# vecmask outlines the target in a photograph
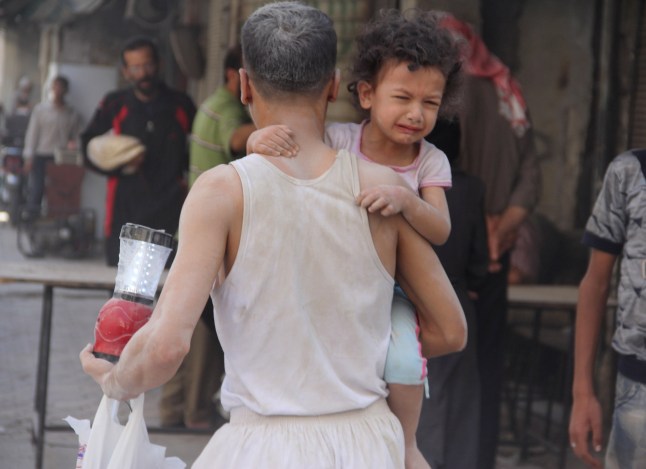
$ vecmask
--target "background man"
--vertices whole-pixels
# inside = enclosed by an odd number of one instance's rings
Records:
[[[602,467],[601,462],[590,453],[591,446],[596,454],[602,450],[602,410],[595,391],[594,374],[596,353],[607,304],[613,270],[617,257],[622,254],[616,325],[612,343],[613,349],[618,353],[615,404],[611,431],[606,452],[605,468],[646,468],[646,301],[643,288],[646,283],[646,168],[646,149],[628,151],[616,157],[607,169],[602,188],[586,227],[583,242],[591,251],[588,267],[579,289],[575,330],[575,355],[573,387],[573,402],[569,430],[571,445],[575,454],[591,467]]]
[[[224,85],[220,86],[199,108],[193,126],[191,138],[189,184],[193,183],[199,174],[219,164],[225,164],[245,154],[246,144],[248,137],[255,129],[247,111],[240,101],[240,81],[239,70],[242,66],[241,49],[239,45],[228,50],[224,60]]]
[[[121,226],[126,223],[136,223],[175,234],[177,230],[180,212],[186,193],[185,174],[188,168],[188,147],[187,140],[195,113],[195,107],[190,97],[165,85],[159,76],[160,62],[157,47],[151,39],[144,37],[136,37],[127,42],[121,52],[122,71],[124,78],[132,84],[131,88],[112,92],[104,97],[81,138],[86,166],[109,177],[107,186],[105,227],[106,247],[106,258],[108,265],[117,265],[119,253],[119,235]],[[137,137],[147,150],[133,163],[138,169],[133,173],[121,167],[109,172],[100,170],[87,157],[87,145],[91,138],[109,132]]]
[[[335,152],[322,141],[328,101],[336,99],[340,80],[335,70],[336,37],[331,20],[322,11],[297,3],[271,3],[256,11],[241,29],[246,71],[242,71],[242,96],[258,126],[289,125],[300,150],[295,158],[285,159],[252,154],[229,165],[221,165],[205,173],[191,189],[182,214],[178,252],[151,320],[130,339],[117,365],[93,357],[90,345],[80,353],[83,365],[109,396],[123,399],[160,385],[174,374],[189,347],[190,340],[209,292],[213,291],[217,327],[227,362],[227,373],[222,389],[222,403],[231,413],[231,422],[216,432],[193,468],[299,468],[306,467],[403,468],[404,458],[402,427],[385,403],[386,389],[383,374],[390,332],[390,312],[395,274],[420,311],[421,339],[426,356],[461,350],[465,341],[464,318],[457,297],[429,244],[400,216],[386,217],[368,213],[355,203],[359,189],[381,184],[406,184],[390,169],[363,161],[346,151]],[[213,288],[222,265],[227,278]]]
[[[60,75],[53,78],[51,82],[47,101],[37,104],[32,111],[27,129],[23,154],[25,161],[25,172],[29,174],[26,214],[28,218],[34,217],[40,214],[46,174],[46,168],[48,164],[54,161],[54,154],[57,149],[75,149],[78,145],[77,141],[81,128],[81,119],[78,113],[64,101],[69,88],[69,80],[65,77]]]
[[[33,84],[31,80],[28,76],[22,76],[19,80],[15,91],[13,97],[10,110],[10,114],[16,114],[29,115],[31,112],[33,107],[32,98]]]

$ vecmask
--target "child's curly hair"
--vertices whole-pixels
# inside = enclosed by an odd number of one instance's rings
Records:
[[[409,63],[409,68],[412,72],[420,67],[438,67],[445,77],[446,83],[439,114],[444,117],[451,117],[456,114],[460,101],[461,68],[462,62],[461,45],[448,30],[439,25],[444,13],[433,11],[424,11],[417,9],[412,9],[402,12],[392,8],[380,11],[356,38],[357,49],[354,61],[350,68],[351,80],[348,87],[355,105],[360,110],[357,91],[357,83],[362,80],[375,86],[378,75],[384,64],[391,60]]]

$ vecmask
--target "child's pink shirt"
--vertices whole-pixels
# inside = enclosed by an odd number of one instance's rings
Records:
[[[444,153],[432,144],[423,139],[420,143],[420,152],[411,165],[403,166],[387,165],[402,177],[417,194],[422,188],[434,186],[449,189],[452,184],[451,169],[448,159]],[[367,121],[360,124],[350,123],[334,123],[326,126],[325,142],[336,149],[346,149],[365,160],[375,162],[361,152],[361,138],[363,129]]]

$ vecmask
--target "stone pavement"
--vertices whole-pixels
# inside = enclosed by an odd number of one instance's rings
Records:
[[[0,362],[0,469],[35,468],[35,449],[31,441],[31,434],[37,360],[38,342],[42,301],[42,286],[27,284],[0,284],[0,318],[2,322],[0,329]],[[83,419],[92,419],[102,395],[99,387],[82,372],[78,355],[85,344],[92,341],[94,324],[98,311],[108,297],[108,292],[100,291],[55,289],[54,298],[49,377],[47,425],[65,424],[62,419],[69,415]],[[78,441],[74,432],[48,432],[45,437],[44,469],[74,468]],[[178,456],[190,466],[210,437],[200,434],[169,434],[151,433],[151,442],[167,447],[167,456]],[[15,230],[4,223],[0,223],[0,262],[24,260],[16,248]],[[158,409],[159,389],[146,393],[145,421],[151,425],[159,425]],[[86,262],[103,262],[101,257]]]
[[[35,449],[31,441],[31,434],[41,307],[42,286],[27,284],[0,284],[0,386],[0,469],[35,468]],[[92,419],[101,398],[100,388],[82,372],[78,358],[79,351],[92,339],[94,322],[99,309],[108,297],[108,292],[55,289],[49,377],[47,424],[60,424],[67,415],[85,419]],[[73,432],[49,432],[45,434],[44,469],[74,468],[78,441]],[[209,435],[151,433],[151,442],[167,447],[167,456],[178,456],[190,466],[208,440]],[[539,454],[523,464],[517,463],[517,454],[507,448],[499,457],[498,469],[551,469],[557,466],[553,456]],[[16,250],[15,230],[5,223],[0,223],[0,262],[25,260]],[[145,421],[150,425],[159,425],[158,407],[159,389],[146,393]],[[584,467],[569,454],[567,469],[575,469]],[[101,263],[102,257],[86,261]]]

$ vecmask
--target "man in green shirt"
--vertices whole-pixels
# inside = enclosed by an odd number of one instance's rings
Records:
[[[240,45],[229,49],[226,53],[223,66],[225,83],[202,103],[193,121],[190,150],[189,187],[193,184],[200,174],[220,164],[226,164],[235,159],[245,155],[247,138],[256,129],[240,99],[240,83],[239,70],[242,66]],[[214,415],[213,396],[220,386],[221,376],[224,372],[224,356],[214,328],[213,307],[209,298],[202,315],[203,320],[197,325],[191,343],[191,349],[174,378],[164,385],[159,406],[162,425],[167,426],[194,428],[212,427],[217,419]]]
[[[225,84],[217,89],[200,107],[193,123],[191,139],[189,182],[190,186],[201,173],[219,164],[226,164],[235,159],[246,154],[246,144],[248,136],[255,130],[247,111],[240,101],[240,83],[239,70],[242,66],[240,46],[236,46],[227,52],[224,62]]]

